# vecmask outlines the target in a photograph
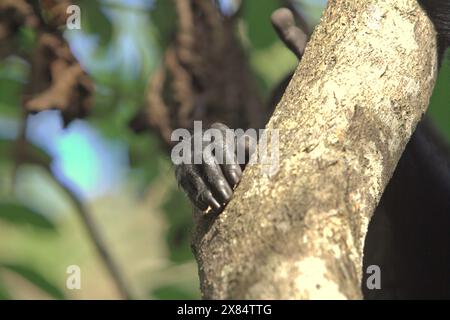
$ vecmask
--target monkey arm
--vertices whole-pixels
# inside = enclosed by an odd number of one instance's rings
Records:
[[[241,179],[242,173],[240,166],[244,167],[246,163],[238,163],[236,157],[236,151],[241,148],[246,150],[246,162],[251,154],[248,146],[241,143],[245,143],[245,139],[239,139],[235,135],[233,139],[226,139],[226,133],[229,128],[225,125],[221,123],[215,123],[211,127],[219,130],[222,134],[222,139],[215,142],[217,148],[222,150],[223,154],[229,163],[222,164],[203,144],[202,150],[198,151],[193,148],[194,141],[192,141],[191,163],[177,165],[175,169],[176,179],[191,201],[197,208],[206,213],[212,212],[217,213],[222,212],[227,203],[230,201],[234,189]],[[281,39],[292,52],[300,59],[303,54],[308,38],[306,31],[297,26],[293,14],[289,9],[282,8],[275,11],[272,15],[272,23],[277,33]],[[273,97],[270,102],[269,112],[272,112],[282,95],[292,75],[290,75],[273,91]],[[195,156],[200,157],[203,161],[199,164],[194,164],[193,159]],[[200,151],[200,155],[195,153]]]

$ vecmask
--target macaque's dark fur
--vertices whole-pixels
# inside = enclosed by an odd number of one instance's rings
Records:
[[[429,120],[425,118],[418,125],[416,130],[406,148],[372,218],[365,244],[362,289],[366,299],[450,298],[450,152],[444,139],[440,137]],[[443,62],[445,50],[450,46],[450,0],[418,0],[433,22],[437,32],[439,65]],[[208,187],[203,185],[199,191],[198,186],[202,176],[194,173],[196,168],[177,168],[177,178],[193,201],[198,200]],[[381,290],[369,290],[366,285],[368,275],[365,271],[369,265],[378,265],[381,269]],[[275,90],[270,104],[275,107],[290,79],[288,76]],[[185,188],[193,185],[193,181],[197,183],[196,192]],[[212,182],[211,178],[206,174],[203,179]],[[211,197],[211,192],[204,199]]]
[[[383,195],[370,224],[365,246],[362,289],[366,299],[376,299],[450,298],[450,152],[446,142],[439,134],[428,119],[424,118],[419,124],[409,142]],[[450,46],[450,0],[422,0],[419,1],[433,22],[437,32],[439,65],[443,62],[445,50]],[[369,290],[366,285],[368,275],[364,272],[370,264],[381,267],[381,290]]]
[[[430,18],[433,22],[438,35],[438,47],[439,61],[442,61],[445,51],[450,45],[450,0],[418,0],[427,13]]]

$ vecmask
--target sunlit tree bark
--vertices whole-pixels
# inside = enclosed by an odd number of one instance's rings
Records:
[[[415,0],[372,0],[368,1],[332,0],[328,4],[320,24],[316,29],[291,82],[266,128],[279,130],[279,170],[274,174],[263,173],[261,164],[248,167],[234,197],[223,213],[212,222],[211,217],[199,218],[197,233],[194,240],[194,250],[199,263],[202,292],[205,298],[298,299],[338,298],[349,299],[361,298],[360,286],[363,246],[369,220],[416,125],[426,110],[436,77],[437,65],[435,32],[432,24]]]

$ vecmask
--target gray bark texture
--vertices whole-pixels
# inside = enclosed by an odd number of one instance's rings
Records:
[[[437,73],[436,34],[431,22],[415,0],[330,0],[321,20],[312,37],[292,80],[265,129],[279,129],[279,170],[275,173],[267,173],[261,164],[248,165],[232,200],[222,214],[217,217],[196,217],[198,226],[193,245],[198,262],[202,293],[208,299],[362,299],[360,285],[364,240],[370,218],[416,125],[426,111]]]

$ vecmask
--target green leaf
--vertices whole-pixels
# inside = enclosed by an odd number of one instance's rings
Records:
[[[28,76],[30,67],[29,64],[20,58],[15,56],[11,56],[0,62],[0,80],[10,80],[18,82],[22,87],[28,80]],[[8,93],[2,90],[2,98],[4,93]],[[2,83],[2,88],[3,90],[4,83]]]
[[[49,295],[53,298],[58,299],[65,299],[65,295],[62,290],[61,290],[49,280],[45,277],[39,273],[28,266],[21,265],[17,264],[10,264],[0,264],[0,268],[13,272],[25,279]]]
[[[101,10],[101,5],[100,1],[86,0],[80,1],[81,17],[82,30],[86,32],[91,34],[95,34],[99,36],[100,45],[105,45],[111,41],[112,33],[112,25],[110,21]]]
[[[163,205],[162,209],[164,210],[166,219],[167,219],[169,226],[166,236],[166,240],[170,251],[170,260],[176,263],[188,261],[193,259],[193,255],[188,244],[190,242],[192,225],[190,214],[191,208],[185,195],[179,189],[173,189],[167,200]]]
[[[0,140],[0,160],[3,161],[7,160],[10,161],[14,156],[14,142],[10,140],[2,140],[4,139]]]
[[[29,52],[36,46],[37,38],[37,31],[30,27],[21,27],[19,30],[19,40],[20,48],[22,51]]]
[[[20,101],[20,97],[22,92],[23,84],[15,79],[0,78],[0,86],[1,90],[0,99],[0,115],[5,116],[18,118],[22,111]]]
[[[24,225],[30,225],[40,229],[52,231],[56,231],[56,226],[49,218],[38,212],[21,204],[13,202],[0,202],[0,219],[9,223],[21,226]]]
[[[270,18],[272,13],[277,9],[281,7],[282,5],[280,1],[268,0],[245,0],[243,3],[243,18],[246,20],[249,39],[255,49],[263,49],[268,47],[276,41],[278,41],[277,35],[273,29]]]
[[[168,44],[175,30],[176,24],[173,22],[176,21],[176,13],[174,3],[173,1],[161,0],[156,0],[153,5],[153,7],[150,14],[152,23],[156,30],[156,37],[160,48],[165,48]]]
[[[164,155],[159,146],[159,142],[154,134],[147,135],[137,135],[128,141],[129,147],[130,166],[137,173],[136,178],[139,184],[145,189],[161,174],[161,163],[164,159]]]
[[[449,106],[450,98],[450,59],[447,59],[443,64],[440,70],[439,76],[436,83],[433,94],[431,98],[429,109],[429,113],[433,119],[438,128],[443,132],[448,139],[450,139],[450,110]]]
[[[151,297],[156,299],[163,300],[193,300],[197,298],[192,294],[176,286],[170,285],[166,285],[168,286],[163,286],[156,289],[151,292]]]
[[[0,300],[11,300],[12,298],[7,289],[0,281]]]

